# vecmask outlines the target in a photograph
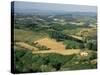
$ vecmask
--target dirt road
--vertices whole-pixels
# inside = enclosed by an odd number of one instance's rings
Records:
[[[63,55],[68,55],[77,54],[81,51],[78,49],[70,49],[66,50],[61,50],[63,51],[55,50],[49,50],[39,51],[35,51],[31,52],[34,54],[43,53],[55,53]]]

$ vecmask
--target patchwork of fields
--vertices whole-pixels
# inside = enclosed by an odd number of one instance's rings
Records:
[[[17,14],[15,15],[14,24],[14,42],[12,42],[12,43],[14,47],[14,69],[16,72],[17,73],[36,72],[42,72],[61,71],[73,70],[90,69],[96,69],[97,67],[97,24],[96,26],[97,22],[96,16],[90,15],[91,14],[84,15],[87,13],[82,12],[82,13],[80,12],[81,15],[75,15],[76,13],[72,12],[75,14],[66,14],[60,15],[62,14],[54,15],[31,15]]]

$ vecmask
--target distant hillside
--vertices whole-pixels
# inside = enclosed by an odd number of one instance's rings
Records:
[[[73,14],[78,15],[89,15],[93,16],[96,15],[97,9],[97,7],[95,6],[90,6],[80,5],[62,4],[48,3],[43,3],[29,2],[20,2],[22,1],[18,2],[20,1],[15,1],[12,5],[12,9],[15,9],[11,11],[14,11],[14,13],[18,13],[26,15],[25,14],[29,15],[27,14],[31,14],[34,15],[32,14],[37,15],[57,15],[68,14],[72,14],[75,15]]]

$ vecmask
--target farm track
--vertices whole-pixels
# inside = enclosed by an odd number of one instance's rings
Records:
[[[43,54],[48,53],[55,53],[63,55],[68,55],[77,54],[81,51],[78,49],[70,49],[66,50],[61,50],[63,51],[55,50],[49,50],[45,51],[47,50],[39,51],[32,51],[33,54],[38,54],[45,53]]]
[[[82,37],[77,36],[73,35],[70,35],[70,36],[79,40],[82,40]]]

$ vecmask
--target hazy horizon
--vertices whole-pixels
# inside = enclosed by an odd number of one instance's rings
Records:
[[[95,6],[79,5],[65,4],[59,4],[51,3],[47,3],[33,2],[28,2],[18,1],[14,1],[14,12],[17,13],[15,12],[20,12],[25,13],[23,12],[28,13],[32,13],[30,12],[35,13],[39,12],[42,13],[40,12],[44,13],[48,13],[61,12],[61,13],[64,12],[89,12],[96,13],[97,11],[97,7]]]

